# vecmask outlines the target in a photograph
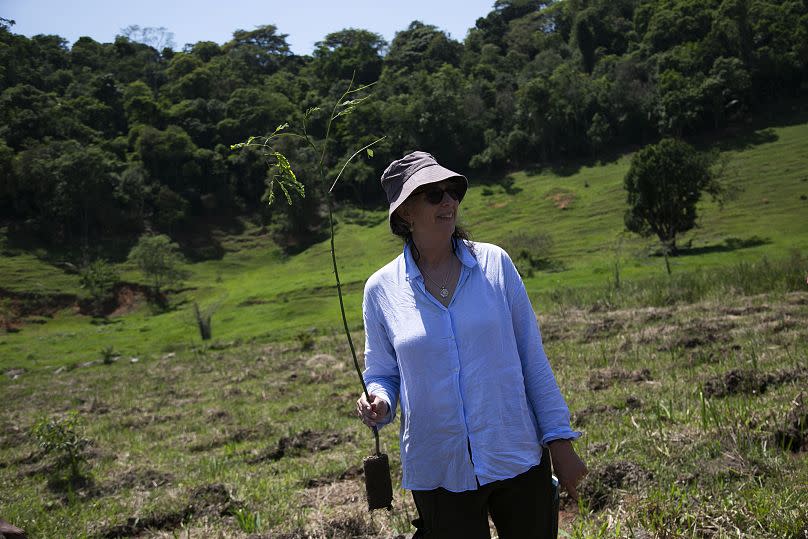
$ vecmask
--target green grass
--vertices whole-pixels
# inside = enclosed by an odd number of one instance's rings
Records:
[[[126,316],[112,319],[111,325],[97,325],[88,316],[75,316],[70,309],[39,321],[45,324],[25,324],[19,333],[0,335],[0,367],[23,366],[30,369],[92,360],[106,345],[131,356],[155,355],[198,342],[190,304],[220,305],[213,317],[213,338],[223,342],[288,338],[315,327],[320,333],[332,333],[341,327],[327,242],[316,245],[293,257],[285,257],[266,235],[249,223],[243,235],[218,237],[227,252],[223,259],[188,265],[191,274],[184,291],[171,297],[174,309],[155,315],[145,304]],[[643,239],[623,232],[622,214],[626,203],[621,181],[627,170],[631,155],[597,166],[581,166],[573,174],[561,175],[549,170],[538,173],[516,172],[505,183],[484,176],[471,176],[471,187],[461,209],[461,218],[477,240],[503,244],[516,234],[549,237],[553,245],[551,255],[556,270],[535,272],[525,280],[530,295],[543,309],[553,308],[559,299],[559,290],[602,290],[614,282],[614,267],[618,261],[622,283],[647,283],[647,279],[664,277],[664,262],[660,256],[650,256],[657,249],[654,239]],[[701,203],[701,227],[678,239],[681,246],[689,245],[682,256],[671,259],[674,275],[693,272],[721,273],[722,269],[768,257],[770,260],[785,259],[792,250],[808,253],[808,123],[753,130],[736,140],[737,149],[725,149],[728,182],[738,193],[721,208],[708,199]],[[361,292],[365,278],[402,249],[396,238],[390,237],[383,212],[363,212],[364,220],[377,223],[373,227],[351,224],[356,221],[353,210],[338,216],[337,248],[350,326],[361,327]],[[3,275],[4,289],[33,292],[46,299],[50,293],[86,294],[79,287],[77,277],[43,261],[45,253],[2,248],[0,275]],[[123,280],[137,281],[143,278],[128,264],[120,265]],[[733,148],[731,139],[718,142],[728,148]]]
[[[137,520],[149,528],[130,531],[160,537],[246,537],[252,529],[263,534],[321,538],[388,537],[409,532],[414,509],[407,495],[396,486],[393,512],[366,513],[360,470],[362,458],[373,451],[373,438],[352,414],[359,390],[342,335],[316,337],[313,351],[303,351],[295,341],[198,347],[132,363],[126,358],[63,371],[0,377],[0,390],[9,406],[0,408],[0,481],[15,487],[0,492],[4,518],[26,529],[31,537],[104,537]],[[547,351],[574,418],[574,426],[585,434],[576,445],[590,469],[580,510],[564,497],[561,529],[570,537],[729,537],[741,530],[744,537],[800,537],[808,520],[808,467],[803,453],[791,453],[776,446],[774,431],[787,426],[808,374],[808,292],[792,292],[670,306],[596,311],[572,308],[540,316]],[[86,439],[90,479],[72,494],[50,484],[50,459],[38,450],[29,429],[42,417],[59,417],[78,409]],[[715,390],[732,370],[755,379],[782,372],[762,390],[752,384],[726,396]],[[399,481],[398,424],[382,430],[382,449],[391,456],[395,485]]]
[[[547,352],[579,428],[586,434],[577,446],[590,468],[580,512],[565,499],[561,529],[570,537],[803,537],[808,517],[808,468],[803,454],[777,448],[775,431],[792,423],[808,373],[807,202],[799,197],[808,194],[808,123],[747,132],[742,142],[723,141],[737,195],[720,209],[708,200],[700,207],[702,227],[679,240],[691,247],[672,261],[673,276],[668,278],[653,241],[622,233],[623,179],[631,156],[568,174],[515,172],[511,184],[474,176],[461,216],[477,240],[506,244],[516,233],[552,241],[553,271],[536,271],[525,281],[540,316]],[[372,448],[372,436],[352,415],[358,385],[341,328],[327,242],[286,258],[263,231],[247,222],[243,235],[217,237],[227,252],[221,260],[186,265],[191,275],[183,290],[171,295],[172,310],[158,314],[142,302],[125,315],[98,321],[65,308],[50,316],[29,315],[14,333],[0,334],[0,394],[7,406],[0,407],[0,482],[15,487],[0,491],[1,517],[26,529],[31,537],[96,537],[135,533],[163,537],[247,537],[251,531],[295,537],[388,537],[409,532],[414,509],[406,493],[396,488],[393,513],[366,513],[359,467]],[[361,349],[361,292],[365,278],[402,249],[387,229],[383,212],[365,212],[362,219],[377,224],[360,227],[354,212],[340,213],[337,244],[349,323]],[[89,480],[70,495],[54,483],[50,459],[37,450],[30,428],[42,417],[60,417],[77,409],[88,440]],[[2,287],[44,306],[56,292],[83,296],[77,277],[49,263],[58,255],[9,247],[0,233]],[[215,304],[212,343],[200,342],[190,305],[195,301],[204,309]],[[383,446],[399,479],[397,424],[382,431]],[[731,376],[742,377],[742,391],[720,396],[714,389]],[[133,268],[121,263],[122,278],[130,282],[142,279]],[[0,299],[0,317],[9,317],[15,298]]]

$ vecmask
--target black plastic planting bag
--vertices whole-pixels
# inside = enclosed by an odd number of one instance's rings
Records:
[[[391,475],[388,456],[382,453],[376,453],[378,454],[367,457],[363,460],[363,466],[365,478],[366,490],[369,510],[379,509],[383,508],[392,509],[392,488]]]

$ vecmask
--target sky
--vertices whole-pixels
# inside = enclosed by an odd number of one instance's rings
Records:
[[[222,44],[230,39],[235,29],[251,30],[260,25],[275,24],[281,34],[288,34],[287,41],[295,54],[310,55],[315,44],[329,33],[348,28],[361,28],[381,34],[389,43],[397,31],[404,30],[414,19],[433,25],[449,33],[452,38],[462,41],[477,19],[491,11],[495,0],[265,0],[261,2],[246,0],[238,2],[217,0],[0,0],[0,17],[17,21],[10,31],[30,37],[37,34],[52,34],[63,36],[71,46],[80,36],[88,36],[99,42],[111,42],[122,29],[132,25],[143,27],[164,27],[174,34],[175,49],[181,50],[184,44],[202,41],[212,41]]]

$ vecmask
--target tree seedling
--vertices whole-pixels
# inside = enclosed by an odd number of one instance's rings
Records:
[[[318,145],[308,131],[307,124],[312,115],[320,109],[315,107],[307,110],[304,115],[300,131],[293,131],[288,123],[280,124],[271,135],[260,137],[251,137],[245,142],[232,145],[230,149],[255,148],[262,153],[271,171],[267,179],[267,188],[263,198],[269,206],[274,202],[276,186],[282,192],[288,204],[292,204],[292,193],[305,198],[305,187],[297,178],[287,157],[275,148],[280,137],[295,137],[314,151],[319,158],[317,169],[321,188],[327,201],[330,235],[330,251],[344,329],[355,367],[367,399],[370,399],[358,362],[355,349],[349,329],[345,312],[334,242],[335,237],[333,211],[333,191],[349,163],[363,152],[369,157],[373,157],[372,147],[386,137],[381,137],[357,150],[343,163],[338,174],[329,187],[325,167],[327,151],[334,121],[355,111],[357,107],[369,99],[368,89],[372,84],[355,87],[353,78],[345,91],[333,106],[326,125],[325,137]],[[375,454],[363,459],[369,510],[392,507],[392,487],[388,457],[380,451],[378,428],[372,427],[375,440]]]

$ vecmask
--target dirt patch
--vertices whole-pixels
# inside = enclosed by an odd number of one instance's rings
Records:
[[[83,399],[78,399],[80,400],[78,410],[85,413],[97,415],[102,415],[110,412],[110,408],[107,404],[100,400],[95,398],[93,398],[88,401],[84,401]]]
[[[305,366],[310,369],[336,369],[340,370],[345,366],[333,356],[329,354],[316,354],[305,361]]]
[[[48,294],[33,292],[16,292],[0,287],[0,299],[3,303],[3,312],[0,316],[0,330],[11,333],[19,331],[27,322],[26,317],[44,317],[51,318],[59,311],[75,306],[77,302],[77,296],[70,294]]]
[[[331,484],[337,481],[344,481],[361,477],[363,474],[363,467],[358,465],[357,466],[353,466],[335,476],[328,476],[310,479],[306,483],[306,488],[315,488]]]
[[[769,388],[808,377],[808,369],[802,368],[794,368],[765,373],[749,369],[733,369],[721,375],[717,375],[704,381],[703,392],[706,397],[713,398],[719,398],[735,394],[762,394]]]
[[[309,384],[328,383],[333,382],[344,368],[346,364],[329,354],[317,354],[304,361],[305,371],[305,376],[303,382]]]
[[[577,332],[572,324],[561,319],[545,317],[541,323],[541,330],[542,340],[546,343],[551,343],[574,338],[577,334]]]
[[[173,530],[194,517],[205,516],[223,516],[233,514],[244,505],[233,498],[231,494],[223,484],[209,484],[194,489],[188,496],[188,501],[182,509],[160,513],[155,513],[142,517],[130,517],[125,524],[113,526],[99,531],[95,536],[100,539],[109,539],[139,536],[148,530]]]
[[[175,421],[182,418],[183,414],[170,414],[162,415],[149,413],[145,413],[140,415],[125,417],[119,421],[118,426],[123,429],[138,429],[146,427],[150,425],[166,423],[167,422]]]
[[[262,453],[248,461],[251,465],[267,461],[276,461],[286,457],[294,457],[306,452],[317,452],[324,451],[348,441],[352,439],[351,435],[338,432],[317,432],[309,430],[305,430],[293,436],[281,438],[278,442],[276,448],[269,448]]]
[[[765,305],[746,305],[748,306],[736,307],[726,307],[720,310],[719,312],[724,315],[735,316],[747,316],[769,311],[771,306]]]
[[[373,523],[366,520],[357,515],[348,515],[341,518],[331,520],[327,522],[326,528],[332,531],[331,537],[335,539],[373,539],[377,537],[378,529]]]
[[[574,193],[569,191],[556,191],[547,195],[545,199],[552,201],[555,207],[561,210],[565,210],[569,208],[575,199]]]
[[[231,419],[231,414],[225,410],[217,409],[210,409],[205,412],[206,418],[213,420],[227,420]]]
[[[636,382],[653,380],[649,369],[645,368],[633,371],[628,371],[621,369],[615,369],[609,368],[607,369],[599,369],[590,374],[587,387],[592,390],[601,390],[610,387],[614,381],[632,381]]]
[[[641,401],[636,396],[628,396],[623,406],[617,406],[601,404],[589,406],[579,411],[575,412],[572,416],[572,422],[578,426],[582,426],[589,422],[596,415],[616,413],[622,412],[628,409],[639,409],[642,405]]]
[[[693,472],[677,479],[678,483],[693,484],[698,481],[710,483],[716,480],[731,481],[744,478],[764,477],[770,472],[753,461],[747,459],[739,453],[732,451],[724,451],[718,456],[710,460],[699,462],[697,469]]]
[[[103,312],[108,316],[112,317],[123,316],[133,311],[146,302],[152,293],[148,288],[142,285],[134,283],[118,283],[113,290],[113,301],[104,306]]]
[[[648,482],[653,478],[652,474],[634,463],[627,461],[619,461],[602,465],[590,471],[582,483],[579,492],[588,501],[590,510],[599,511],[612,505],[617,499],[618,491],[627,489],[631,486],[637,486]]]
[[[585,329],[581,337],[581,342],[589,342],[610,337],[618,333],[624,326],[623,322],[615,318],[606,317],[588,325]]]
[[[32,440],[28,433],[23,429],[16,425],[8,425],[0,429],[0,449],[4,449],[8,448],[17,447],[24,443]]]
[[[230,443],[238,443],[246,441],[259,439],[268,437],[272,435],[272,431],[271,427],[267,426],[262,428],[251,428],[239,429],[232,433],[217,437],[211,440],[202,442],[190,446],[189,450],[192,452],[203,452],[224,446]]]
[[[175,477],[172,474],[149,469],[133,469],[120,474],[116,474],[114,480],[99,486],[99,491],[102,496],[112,495],[122,490],[129,489],[148,491],[173,482]]]
[[[733,322],[723,322],[723,323],[700,321],[696,321],[675,334],[675,335],[660,347],[660,350],[667,351],[678,349],[691,349],[731,341],[730,332],[737,325]]]
[[[617,411],[618,409],[610,405],[593,405],[576,412],[572,416],[572,423],[577,426],[582,426],[589,422],[595,415],[605,414]]]
[[[792,408],[773,431],[773,437],[777,446],[795,453],[804,452],[808,451],[808,405],[804,402],[804,398],[801,393],[792,403]]]
[[[236,306],[241,307],[247,307],[257,305],[261,305],[266,304],[271,302],[267,299],[256,297],[250,297],[243,301]]]

